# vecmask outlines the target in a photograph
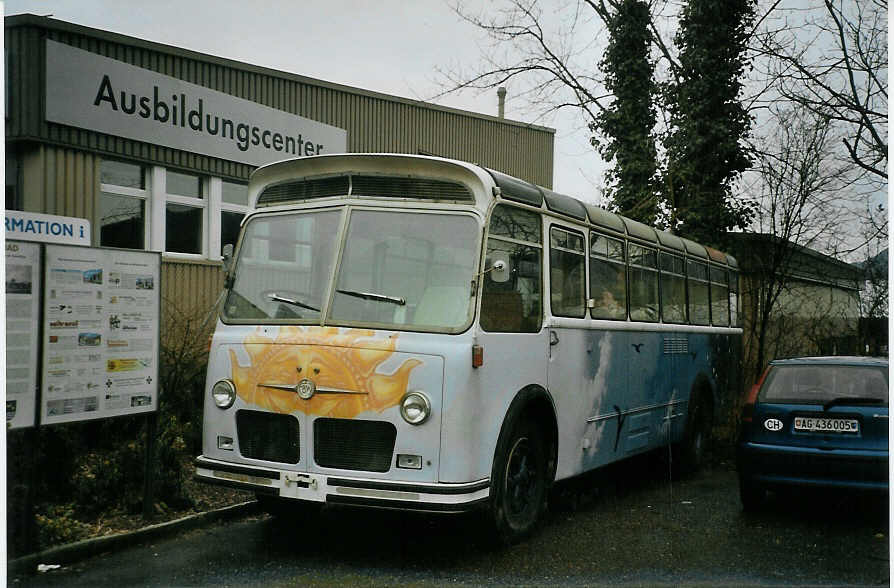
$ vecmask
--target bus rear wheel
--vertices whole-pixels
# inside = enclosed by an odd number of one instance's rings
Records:
[[[697,471],[707,463],[713,423],[712,413],[710,405],[703,396],[697,396],[694,403],[690,409],[685,437],[678,446],[678,462],[683,473],[692,473]]]
[[[491,514],[496,538],[500,544],[510,544],[526,536],[536,528],[545,509],[547,493],[547,463],[544,437],[536,425],[524,419],[513,427],[511,434],[500,440],[500,448],[492,482]]]

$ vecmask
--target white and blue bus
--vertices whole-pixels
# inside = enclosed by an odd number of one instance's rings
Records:
[[[455,513],[485,507],[498,538],[509,542],[529,532],[541,518],[551,483],[672,443],[692,464],[701,460],[718,404],[736,378],[740,345],[737,265],[733,257],[504,174],[462,162],[424,156],[351,154],[302,158],[263,166],[253,174],[249,190],[254,209],[244,222],[227,278],[227,292],[211,344],[205,394],[203,452],[196,462],[199,480],[252,490],[266,507],[333,504]]]

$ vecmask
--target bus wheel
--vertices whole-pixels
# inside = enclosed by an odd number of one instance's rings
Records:
[[[701,398],[697,398],[695,403],[690,412],[685,436],[679,447],[679,459],[683,472],[690,473],[699,470],[707,460],[708,447],[711,439],[712,423],[712,417],[710,406]]]
[[[547,462],[543,436],[537,427],[526,419],[514,426],[511,434],[501,441],[501,449],[498,453],[498,460],[492,485],[492,494],[491,509],[497,540],[503,544],[510,544],[529,534],[537,525],[545,509],[547,493],[547,481],[546,477]]]

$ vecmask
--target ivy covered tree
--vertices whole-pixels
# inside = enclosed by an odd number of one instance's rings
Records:
[[[605,76],[604,87],[615,98],[607,107],[600,111],[590,128],[596,135],[590,140],[606,161],[614,161],[614,165],[606,174],[608,185],[607,193],[617,212],[650,225],[654,224],[658,215],[658,200],[655,181],[657,167],[654,129],[656,122],[654,102],[656,87],[654,80],[654,64],[650,58],[650,50],[653,40],[650,30],[651,16],[648,4],[640,0],[619,0],[611,12],[603,6],[609,37],[608,46],[598,66]]]
[[[683,7],[675,40],[679,55],[675,80],[664,86],[664,99],[669,115],[669,127],[663,142],[668,159],[662,186],[672,217],[672,228],[681,235],[703,242],[723,246],[723,236],[730,229],[746,227],[753,214],[753,205],[733,198],[733,187],[752,161],[746,142],[750,132],[752,119],[741,100],[744,76],[749,64],[746,52],[757,3],[753,0],[689,0]]]

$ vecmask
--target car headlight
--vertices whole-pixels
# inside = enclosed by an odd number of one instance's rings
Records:
[[[223,379],[216,382],[213,386],[211,391],[215,404],[222,409],[227,409],[233,405],[236,397],[236,390],[233,382],[227,379]]]
[[[400,404],[400,413],[404,420],[410,424],[415,425],[420,425],[428,419],[431,413],[431,402],[425,394],[419,391],[411,391],[404,395]]]

